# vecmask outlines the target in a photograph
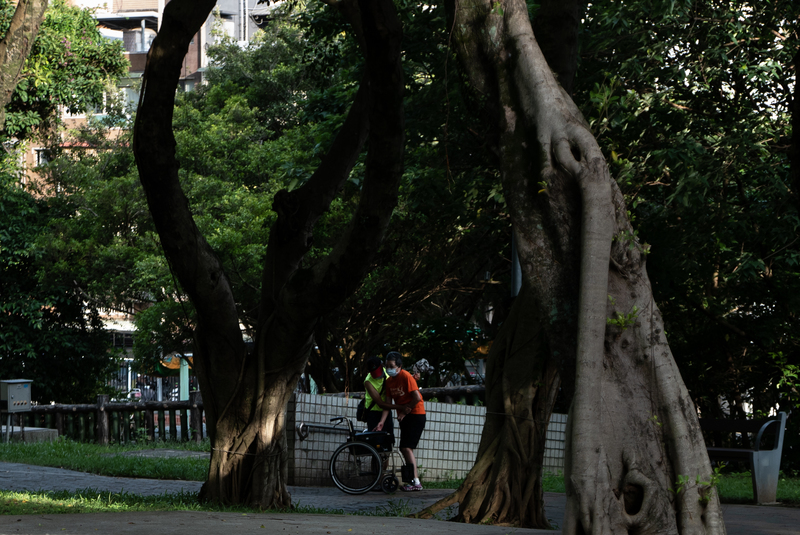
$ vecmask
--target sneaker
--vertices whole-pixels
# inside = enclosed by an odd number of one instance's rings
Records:
[[[401,490],[407,492],[415,491],[419,491],[423,490],[423,486],[420,484],[408,484],[401,487]]]

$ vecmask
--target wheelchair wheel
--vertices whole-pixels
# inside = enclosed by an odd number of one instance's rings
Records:
[[[388,475],[383,477],[381,481],[381,488],[385,493],[390,494],[396,492],[399,487],[399,481],[394,475]]]
[[[348,442],[338,447],[332,456],[329,469],[331,477],[336,487],[348,494],[363,494],[370,490],[378,483],[382,473],[382,464],[378,452],[369,444],[358,442]]]

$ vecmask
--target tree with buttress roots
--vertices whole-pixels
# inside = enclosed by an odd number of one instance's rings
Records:
[[[291,506],[287,489],[286,404],[306,364],[316,323],[356,289],[380,243],[395,204],[403,164],[404,126],[402,107],[403,84],[400,63],[401,28],[392,0],[330,0],[329,4],[343,13],[357,35],[366,59],[363,80],[343,126],[313,176],[303,186],[276,194],[273,207],[278,216],[266,246],[257,330],[252,351],[247,349],[240,330],[238,306],[219,258],[199,232],[179,181],[172,124],[174,98],[182,64],[189,44],[216,2],[208,0],[173,0],[166,5],[162,26],[150,49],[134,131],[134,150],[141,181],[169,266],[196,310],[194,363],[202,392],[212,450],[209,474],[199,497],[216,503],[243,503],[263,508]],[[369,146],[360,200],[348,227],[325,259],[311,266],[303,263],[311,244],[314,224],[338,193],[366,142]]]
[[[574,392],[568,423],[565,475],[567,506],[562,530],[565,535],[612,534],[725,534],[725,528],[696,412],[673,359],[645,268],[646,251],[633,234],[621,193],[585,120],[569,96],[577,54],[577,35],[586,2],[571,0],[542,1],[531,24],[527,4],[521,0],[454,0],[449,3],[452,42],[472,94],[494,132],[494,146],[500,162],[504,193],[513,223],[523,275],[523,289],[491,350],[487,372],[487,418],[476,464],[455,494],[422,512],[424,517],[458,500],[458,521],[509,523],[527,527],[548,527],[543,508],[541,473],[546,428],[562,377]]]

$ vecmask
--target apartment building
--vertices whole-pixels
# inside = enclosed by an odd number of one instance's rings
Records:
[[[121,41],[130,64],[128,75],[119,82],[118,87],[128,104],[135,107],[138,102],[139,81],[145,70],[147,53],[161,26],[165,5],[170,0],[70,0],[70,5],[92,10],[101,34],[106,38]],[[202,82],[208,64],[207,47],[224,36],[234,39],[243,47],[259,29],[254,19],[261,21],[269,9],[257,5],[257,0],[218,0],[217,5],[191,43],[184,61],[179,84],[182,90],[189,91]],[[127,367],[132,357],[132,337],[135,327],[133,320],[138,309],[128,310],[105,310],[101,312],[105,326],[112,333],[114,346],[124,351]],[[43,185],[42,178],[35,169],[48,161],[48,149],[33,139],[16,147],[24,170],[20,182]],[[67,129],[78,127],[88,119],[87,114],[71,115],[64,112],[62,119]],[[43,188],[51,194],[58,191],[58,184],[49,184]],[[91,112],[96,116],[106,113],[102,108]],[[68,151],[71,147],[62,141],[62,147]],[[108,135],[115,136],[118,132],[111,131]],[[126,376],[130,380],[129,369]]]
[[[126,57],[130,63],[129,75],[119,81],[118,88],[124,97],[125,103],[134,108],[138,102],[139,82],[145,70],[147,53],[161,25],[164,9],[169,0],[70,0],[71,5],[92,10],[101,34],[109,39],[123,41]],[[218,0],[217,5],[191,43],[184,61],[179,84],[181,90],[190,91],[198,84],[203,82],[209,59],[207,53],[208,46],[225,36],[234,39],[243,46],[247,44],[274,5],[257,5],[258,0]],[[47,162],[48,152],[41,144],[30,141],[19,156],[26,171],[20,182],[38,181],[35,167]],[[74,128],[87,120],[86,115],[70,115],[65,113],[62,118],[67,128]],[[103,108],[92,112],[95,116],[104,114]]]
[[[140,77],[144,71],[147,54],[154,38],[160,29],[165,5],[168,0],[73,0],[73,5],[94,10],[94,15],[103,34],[108,38],[123,41],[127,57],[131,64],[130,79],[134,80]],[[215,8],[191,43],[183,65],[180,81],[180,85],[183,90],[192,90],[195,85],[203,82],[203,74],[208,64],[207,47],[223,35],[234,39],[242,44],[246,44],[258,28],[253,19],[252,13],[260,13],[264,9],[257,6],[257,0],[219,0]]]

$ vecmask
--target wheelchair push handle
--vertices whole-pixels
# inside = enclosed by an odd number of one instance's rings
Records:
[[[348,430],[351,436],[355,433],[354,428],[352,420],[344,416],[340,416],[336,417],[330,419],[330,422],[336,422],[336,425],[344,421],[347,425]]]

